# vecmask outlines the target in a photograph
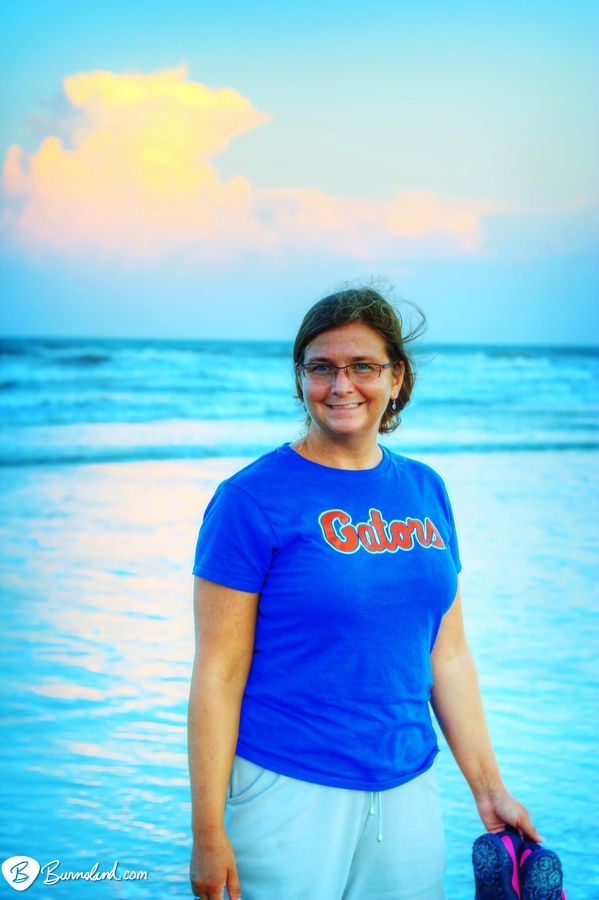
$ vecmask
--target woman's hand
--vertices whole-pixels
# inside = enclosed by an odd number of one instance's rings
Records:
[[[190,877],[193,896],[198,897],[202,900],[223,900],[225,885],[232,900],[241,900],[241,892],[234,854],[231,844],[224,829],[194,838],[190,863]]]
[[[506,789],[503,787],[475,797],[480,817],[488,832],[497,832],[503,830],[506,825],[510,825],[536,842],[541,842],[545,839],[538,832],[533,823],[526,807],[510,794]]]

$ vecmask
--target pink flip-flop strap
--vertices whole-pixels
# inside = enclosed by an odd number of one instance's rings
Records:
[[[512,886],[518,898],[522,897],[521,896],[518,877],[518,866],[514,846],[512,840],[509,836],[505,835],[501,838],[512,860],[513,869],[512,872]]]
[[[530,849],[526,849],[522,855],[520,859],[520,868],[522,868],[524,862],[532,852]]]

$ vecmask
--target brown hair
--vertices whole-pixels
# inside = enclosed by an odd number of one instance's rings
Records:
[[[415,380],[415,365],[405,348],[406,343],[420,335],[426,326],[426,320],[421,310],[412,303],[420,318],[418,325],[407,335],[402,335],[402,319],[399,311],[377,291],[367,286],[341,291],[327,296],[312,306],[303,319],[295,340],[293,352],[297,396],[300,401],[304,400],[299,367],[303,362],[305,350],[317,335],[325,331],[355,322],[362,322],[380,334],[384,341],[389,361],[398,364],[404,362],[404,379],[393,411],[391,400],[381,419],[378,433],[389,433],[396,429],[400,422],[400,412],[409,403]]]

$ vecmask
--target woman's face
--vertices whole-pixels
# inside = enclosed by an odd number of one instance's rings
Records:
[[[344,437],[354,439],[361,436],[366,440],[376,441],[381,420],[390,400],[397,398],[402,384],[404,368],[401,362],[397,367],[382,370],[379,377],[368,383],[354,383],[345,371],[339,371],[330,383],[317,383],[302,374],[302,387],[306,409],[311,419],[310,432],[319,431],[319,436],[337,442]],[[304,351],[303,364],[319,362],[342,366],[356,362],[370,362],[382,364],[391,362],[387,354],[383,337],[369,326],[361,322],[355,322],[350,324],[328,330],[317,335]]]

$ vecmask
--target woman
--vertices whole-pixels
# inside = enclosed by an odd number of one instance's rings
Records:
[[[244,896],[244,900],[436,900],[443,897],[444,842],[434,761],[438,751],[428,701],[472,790],[485,828],[497,832],[509,824],[540,841],[526,809],[503,786],[486,727],[474,666],[464,635],[458,577],[461,568],[451,507],[442,480],[430,467],[387,450],[376,439],[398,425],[399,413],[409,400],[415,378],[396,311],[375,290],[349,290],[324,298],[306,314],[294,344],[297,392],[310,422],[305,437],[265,455],[220,485],[206,511],[196,548],[195,583],[196,650],[189,705],[189,748],[194,840],[190,870],[193,893],[204,900]]]

